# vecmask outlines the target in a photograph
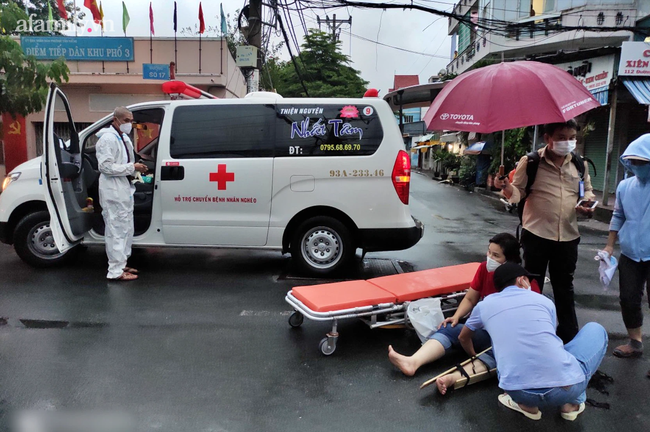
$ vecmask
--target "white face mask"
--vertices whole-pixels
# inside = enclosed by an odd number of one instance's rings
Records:
[[[553,147],[552,151],[560,156],[565,156],[572,152],[576,147],[576,140],[570,140],[566,141],[556,141],[553,143]]]
[[[128,135],[129,134],[131,133],[132,129],[132,124],[130,123],[124,123],[126,124],[121,124],[119,128],[120,128],[120,131]]]
[[[488,256],[487,257],[487,263],[486,265],[488,272],[494,272],[498,267],[502,265],[502,264]]]

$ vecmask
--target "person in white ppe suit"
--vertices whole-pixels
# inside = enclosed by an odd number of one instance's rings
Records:
[[[96,145],[96,154],[100,173],[99,182],[99,198],[105,225],[105,237],[106,251],[108,258],[108,270],[107,279],[112,280],[137,280],[137,270],[127,266],[127,260],[130,256],[134,229],[133,221],[134,203],[133,196],[135,189],[130,180],[132,175],[137,171],[143,173],[147,171],[146,165],[136,162],[132,143],[128,135],[132,129],[133,117],[131,112],[123,107],[117,107],[113,114],[113,121],[110,126],[101,130],[97,134],[99,139]]]

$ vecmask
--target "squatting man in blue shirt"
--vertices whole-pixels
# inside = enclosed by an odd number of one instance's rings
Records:
[[[623,320],[629,336],[629,342],[616,348],[613,353],[616,357],[627,358],[641,356],[643,351],[642,334],[643,315],[642,309],[643,288],[650,289],[650,134],[645,134],[634,141],[627,147],[620,160],[627,170],[632,172],[634,176],[621,181],[616,192],[616,202],[609,228],[608,244],[603,250],[612,256],[615,242],[618,236],[621,252],[618,269],[619,274],[620,302]]]
[[[499,387],[506,392],[497,397],[501,404],[534,420],[542,419],[540,408],[560,407],[561,418],[572,421],[585,409],[586,389],[591,376],[595,373],[605,354],[608,339],[606,330],[598,323],[588,323],[578,333],[572,341],[565,345],[556,334],[557,323],[555,306],[551,300],[530,290],[529,278],[533,276],[518,264],[508,262],[495,269],[494,282],[497,292],[487,297],[475,307],[459,337],[460,344],[470,356],[476,355],[472,340],[473,332],[484,328],[489,334],[492,341],[498,371]]]

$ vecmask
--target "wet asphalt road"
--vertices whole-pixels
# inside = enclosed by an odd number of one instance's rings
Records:
[[[131,264],[141,269],[141,280],[129,283],[106,283],[104,251],[89,247],[72,266],[38,271],[22,263],[9,246],[0,245],[0,316],[7,320],[0,328],[0,430],[8,430],[11,417],[23,410],[107,410],[132,416],[138,431],[414,431],[450,430],[513,431],[533,426],[530,420],[498,405],[496,381],[488,381],[441,397],[432,389],[418,390],[419,384],[463,359],[462,354],[422,368],[413,379],[405,377],[387,361],[386,348],[391,343],[399,352],[412,353],[420,346],[416,334],[405,329],[371,330],[357,320],[343,321],[339,327],[340,337],[335,355],[324,357],[316,347],[330,325],[307,320],[300,329],[292,329],[286,324],[290,309],[283,297],[292,286],[315,282],[293,279],[288,258],[277,253],[236,250],[137,250]],[[541,431],[650,430],[650,380],[644,377],[650,366],[649,359],[623,360],[611,357],[611,347],[621,342],[624,330],[618,309],[616,282],[608,293],[598,285],[594,253],[605,241],[604,224],[584,223],[576,283],[579,322],[597,320],[607,328],[612,340],[601,370],[614,377],[609,396],[590,390],[588,396],[611,405],[611,410],[589,408],[574,424],[563,420],[550,410],[533,427]],[[367,258],[384,259],[380,273],[392,272],[389,259],[402,260],[418,270],[484,259],[488,237],[502,231],[515,232],[516,218],[501,211],[497,201],[435,182],[421,175],[413,176],[411,212],[426,224],[425,238],[408,251],[368,254]],[[644,324],[645,334],[650,334],[650,325]]]

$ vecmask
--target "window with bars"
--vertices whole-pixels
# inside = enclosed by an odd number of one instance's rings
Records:
[[[43,153],[43,135],[44,131],[43,122],[34,122],[36,154],[40,157]],[[64,141],[66,141],[70,138],[69,133],[69,126],[67,122],[54,122],[54,133]],[[75,123],[78,132],[91,125],[91,123]],[[86,142],[92,141],[91,146],[94,146],[98,138],[94,135],[86,140]]]

